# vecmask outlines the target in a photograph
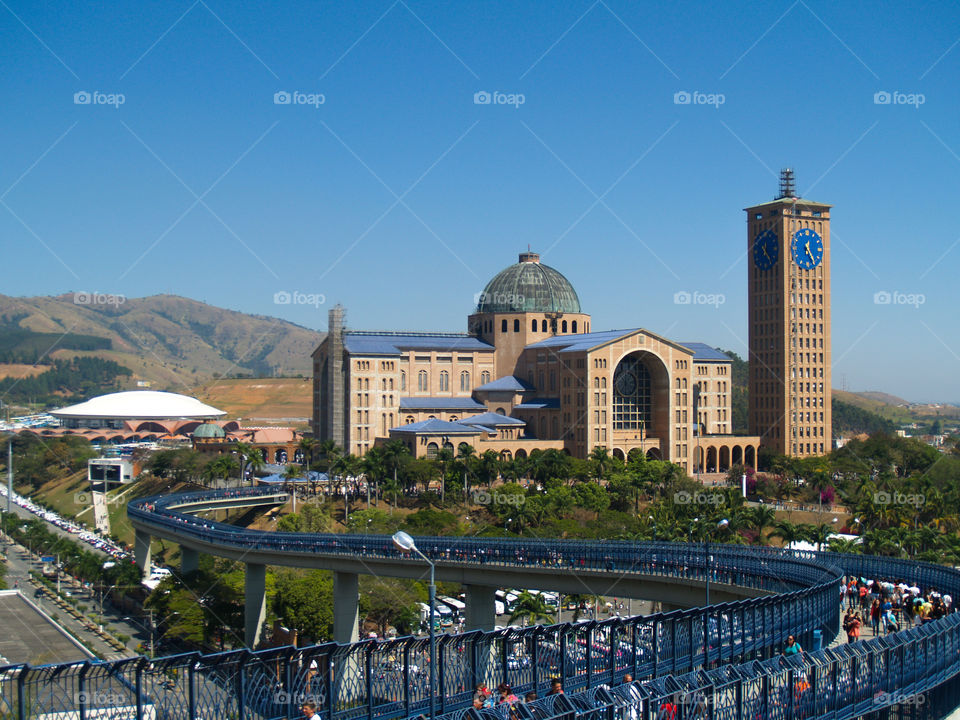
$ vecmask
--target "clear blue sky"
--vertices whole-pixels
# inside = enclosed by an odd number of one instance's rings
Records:
[[[677,339],[704,341],[746,354],[746,269],[745,206],[774,198],[778,168],[794,166],[802,195],[832,204],[834,387],[891,391],[912,400],[960,401],[957,302],[960,229],[954,221],[960,166],[960,8],[951,4],[787,2],[766,3],[495,2],[229,3],[213,0],[131,4],[3,1],[0,13],[3,110],[0,138],[0,223],[7,295],[39,295],[81,290],[139,296],[168,292],[324,329],[329,305],[344,303],[352,328],[463,330],[475,292],[529,244],[572,281],[596,329],[641,326]],[[278,291],[323,294],[327,305],[275,305]],[[679,291],[725,295],[719,307],[674,304]],[[876,304],[875,292],[924,293],[923,304]],[[481,91],[523,95],[523,105],[474,103]],[[680,91],[723,95],[721,105],[674,103]],[[301,93],[318,104],[275,104],[276,92]],[[904,93],[888,105],[873,101],[881,91]],[[91,93],[91,103],[75,104],[77,92]],[[897,104],[918,92],[924,104]]]

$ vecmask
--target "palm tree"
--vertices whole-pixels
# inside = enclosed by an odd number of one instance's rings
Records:
[[[331,465],[335,459],[343,454],[342,449],[332,440],[327,439],[320,442],[316,449],[317,455],[325,461],[325,471],[329,471]]]
[[[776,519],[775,512],[770,508],[763,506],[758,506],[747,510],[744,518],[748,527],[752,528],[756,533],[755,544],[762,544],[764,540],[763,533],[766,528],[772,526]]]
[[[589,459],[594,467],[595,472],[595,476],[598,482],[605,480],[608,475],[612,459],[607,448],[599,445],[593,448],[589,455]]]
[[[319,446],[319,442],[314,437],[302,437],[299,441],[297,447],[303,453],[305,467],[309,470],[313,463],[314,454]]]
[[[530,625],[538,624],[536,621],[541,620],[551,621],[552,619],[549,608],[540,595],[534,595],[526,590],[519,595],[509,619],[509,623],[512,624],[518,619],[523,620],[523,626],[526,626],[528,619]]]
[[[798,541],[804,539],[805,535],[802,527],[787,520],[780,520],[775,522],[773,531],[769,534],[768,538],[776,538],[780,539],[783,546],[787,547],[793,543]]]
[[[434,458],[440,468],[441,490],[440,495],[442,504],[445,493],[445,485],[446,475],[454,459],[453,451],[446,446],[438,450]]]
[[[854,539],[838,537],[832,537],[827,544],[831,552],[851,554],[859,553],[861,550],[861,544]]]
[[[835,533],[834,527],[830,524],[824,523],[807,526],[806,533],[806,539],[815,544],[818,551],[822,550],[828,543],[830,536]]]

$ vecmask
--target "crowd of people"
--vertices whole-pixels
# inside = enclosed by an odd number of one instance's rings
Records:
[[[849,642],[857,642],[865,625],[870,628],[874,636],[885,634],[920,625],[939,619],[953,611],[953,598],[948,594],[942,594],[932,587],[923,593],[919,587],[902,582],[895,583],[888,580],[857,578],[850,578],[841,586],[842,602],[847,608],[843,621],[843,628]]]

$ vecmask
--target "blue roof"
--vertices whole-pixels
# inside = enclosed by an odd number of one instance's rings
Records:
[[[367,355],[399,355],[403,350],[444,351],[452,352],[457,351],[467,352],[474,351],[494,351],[493,346],[480,340],[474,336],[464,333],[364,332],[366,331],[349,331],[344,334],[344,344],[347,351],[352,354]]]
[[[258,482],[265,483],[307,482],[329,482],[328,474],[315,471],[308,471],[298,478],[291,480],[287,480],[279,474],[269,475],[258,479]]]
[[[437,419],[429,419],[423,421],[399,426],[390,429],[390,432],[397,433],[436,434],[440,435],[459,434],[469,434],[476,435],[480,433],[480,429],[457,422],[450,422]]]
[[[399,405],[400,409],[417,410],[447,410],[470,411],[485,411],[487,407],[468,397],[401,397]]]
[[[514,426],[527,424],[519,419],[503,415],[493,412],[487,412],[480,415],[463,419],[461,423],[486,427],[491,427],[511,425]]]
[[[559,398],[537,398],[528,400],[518,405],[514,406],[514,410],[551,409],[559,409],[560,405],[560,401]]]
[[[693,362],[732,362],[732,358],[724,353],[705,343],[697,342],[681,342],[680,344],[688,348],[694,352]]]
[[[567,335],[558,335],[527,346],[527,348],[552,348],[559,352],[579,352],[587,350],[596,346],[608,343],[641,330],[641,328],[615,330]]]
[[[521,392],[534,389],[529,383],[513,375],[509,375],[497,379],[477,387],[475,391],[506,391]]]

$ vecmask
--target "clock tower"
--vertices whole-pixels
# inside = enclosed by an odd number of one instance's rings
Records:
[[[749,337],[749,433],[760,436],[762,445],[782,454],[798,457],[822,455],[832,450],[831,367],[830,205],[796,197],[793,170],[783,169],[780,178],[780,192],[773,201],[747,208]]]

